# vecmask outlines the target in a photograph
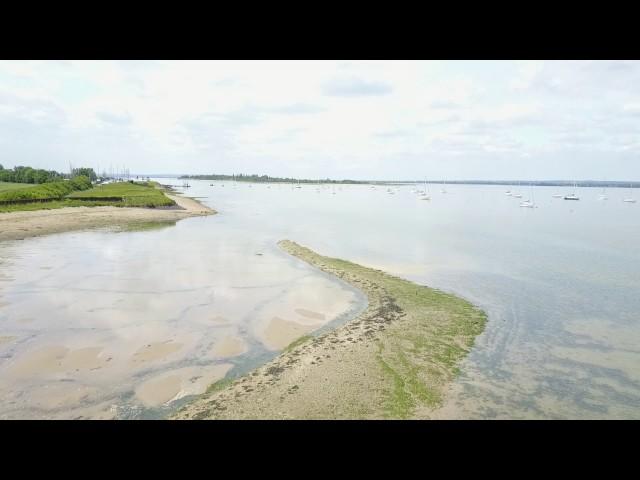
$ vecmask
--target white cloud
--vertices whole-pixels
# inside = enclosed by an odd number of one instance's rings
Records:
[[[3,166],[31,162],[34,166],[63,169],[69,164],[126,163],[133,172],[257,172],[288,176],[334,177],[347,174],[354,178],[422,178],[427,168],[432,176],[473,178],[515,178],[523,173],[508,158],[530,158],[528,173],[540,178],[557,178],[567,171],[594,178],[613,154],[616,168],[607,178],[639,178],[637,117],[640,113],[640,62],[536,62],[288,61],[41,61],[25,62],[1,61],[0,66],[0,138]]]

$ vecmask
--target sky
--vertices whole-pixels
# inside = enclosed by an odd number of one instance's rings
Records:
[[[0,61],[0,163],[7,169],[19,164],[67,172],[70,164],[103,170],[128,168],[132,173],[253,174],[307,178],[393,180],[416,179],[509,179],[640,180],[640,61],[472,61]]]

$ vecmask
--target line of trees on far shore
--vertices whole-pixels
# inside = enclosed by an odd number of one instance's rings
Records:
[[[38,184],[49,183],[63,180],[67,178],[74,178],[80,176],[84,176],[93,181],[97,180],[97,175],[92,168],[73,168],[71,175],[57,172],[53,170],[37,169],[26,166],[17,166],[12,169],[4,169],[0,163],[0,182],[6,182],[32,184]]]
[[[258,182],[281,183],[310,183],[314,184],[321,183],[346,184],[354,184],[367,183],[363,181],[349,180],[314,179],[301,179],[289,178],[273,177],[266,175],[254,175],[239,174],[231,175],[211,174],[209,175],[186,175],[179,177],[182,179],[218,180],[242,181],[260,183]]]

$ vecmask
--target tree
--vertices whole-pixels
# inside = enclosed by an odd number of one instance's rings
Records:
[[[93,181],[97,180],[97,176],[93,169],[94,168],[90,168],[84,167],[83,168],[79,168],[73,169],[72,173],[72,177],[80,176],[84,176],[88,178],[92,181]]]

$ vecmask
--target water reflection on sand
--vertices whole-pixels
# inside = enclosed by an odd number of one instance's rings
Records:
[[[344,320],[365,306],[365,298],[356,290],[291,258],[273,246],[260,245],[229,232],[210,230],[211,234],[194,238],[187,224],[166,229],[125,232],[95,231],[70,233],[0,244],[3,274],[0,283],[0,418],[151,418],[164,415],[186,397],[203,393],[208,386],[233,371],[239,373],[273,356],[302,333],[312,331],[332,321]],[[287,318],[286,324],[279,325],[273,318]]]

